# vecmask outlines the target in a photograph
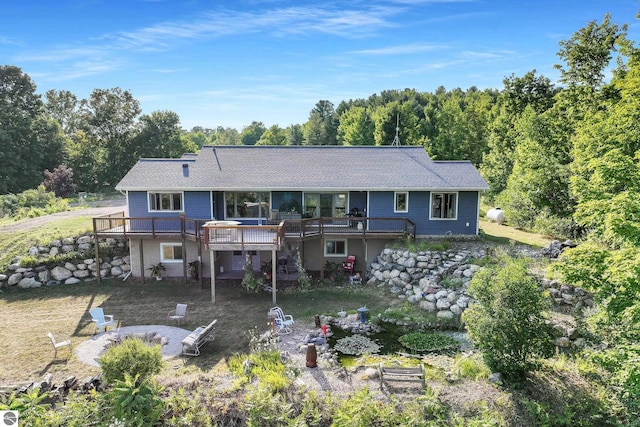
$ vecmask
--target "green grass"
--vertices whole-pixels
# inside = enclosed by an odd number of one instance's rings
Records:
[[[480,229],[483,234],[483,239],[487,240],[494,243],[506,245],[515,244],[523,244],[535,247],[544,247],[548,246],[551,240],[548,236],[527,232],[508,225],[500,225],[481,218],[480,221]]]
[[[74,347],[93,336],[94,328],[87,310],[100,305],[107,314],[113,314],[120,326],[155,324],[165,325],[167,313],[179,302],[188,304],[188,321],[181,327],[191,330],[217,317],[216,340],[203,348],[202,355],[196,358],[178,359],[168,365],[168,369],[187,365],[206,372],[234,353],[247,352],[249,348],[249,331],[255,328],[260,332],[268,331],[267,313],[272,304],[271,293],[248,294],[241,291],[239,283],[218,283],[216,287],[216,304],[211,303],[210,289],[202,289],[195,283],[184,284],[180,281],[167,280],[142,282],[138,280],[123,281],[111,279],[98,282],[55,286],[26,290],[10,289],[0,294],[0,384],[4,385],[39,380],[46,372],[62,377],[73,375],[79,376],[96,374],[97,370],[83,364],[75,358],[53,360],[53,350],[45,334],[50,330],[59,340],[70,336]],[[278,294],[278,304],[299,323],[313,325],[314,314],[335,313],[336,309],[354,309],[366,304],[374,313],[385,308],[385,297],[379,289],[362,288],[354,289],[333,287],[317,289],[302,293],[287,291]],[[66,348],[60,354],[67,355]]]
[[[9,265],[14,257],[27,255],[30,246],[47,245],[56,239],[60,239],[66,237],[73,237],[92,233],[92,217],[86,216],[80,216],[72,218],[66,218],[24,231],[6,232],[0,232],[0,267],[5,268]]]

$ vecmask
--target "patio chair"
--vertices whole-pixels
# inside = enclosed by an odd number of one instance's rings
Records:
[[[169,312],[167,316],[167,323],[172,320],[175,320],[178,325],[180,325],[182,321],[186,319],[186,316],[187,304],[177,304],[175,309]]]
[[[89,312],[92,318],[92,321],[95,322],[97,328],[99,333],[107,330],[110,325],[115,328],[115,323],[113,315],[105,315],[101,307],[97,307],[90,310]]]
[[[53,346],[54,350],[54,360],[57,356],[57,353],[58,349],[68,346],[71,351],[71,341],[70,339],[63,341],[57,342],[54,336],[51,332],[48,332],[47,335],[49,338]]]
[[[292,332],[291,326],[294,324],[294,318],[290,315],[285,315],[282,309],[276,306],[270,309],[268,313],[269,318],[273,319],[274,326],[276,327],[276,335],[284,335],[288,334]]]
[[[353,275],[355,267],[356,260],[356,256],[354,255],[349,255],[346,261],[343,261],[342,265],[343,271],[348,272]]]

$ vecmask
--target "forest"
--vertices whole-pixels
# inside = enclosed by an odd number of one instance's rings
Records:
[[[501,207],[510,225],[555,237],[579,241],[577,248],[565,252],[553,270],[565,283],[590,291],[600,308],[588,318],[589,328],[601,336],[607,347],[602,351],[586,352],[584,357],[599,369],[594,375],[617,390],[630,418],[640,419],[640,152],[640,48],[627,37],[627,26],[613,23],[607,14],[600,22],[592,21],[559,44],[557,69],[560,76],[558,84],[532,70],[521,76],[505,76],[503,89],[437,89],[434,94],[411,89],[385,90],[366,99],[344,100],[338,106],[321,99],[310,112],[306,123],[282,127],[253,122],[240,131],[224,127],[181,129],[179,115],[168,110],[143,114],[134,94],[120,88],[96,89],[84,100],[65,90],[52,90],[38,96],[35,82],[17,66],[0,66],[0,195],[16,194],[56,180],[68,182],[59,197],[78,191],[98,192],[111,190],[139,157],[179,157],[186,152],[194,152],[204,145],[390,145],[394,141],[398,119],[401,145],[422,145],[433,159],[446,160],[468,159],[476,165],[491,188],[484,196],[484,205]]]

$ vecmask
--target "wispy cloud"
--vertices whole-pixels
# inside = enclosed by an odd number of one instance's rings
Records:
[[[206,13],[202,18],[161,23],[132,31],[108,34],[103,37],[104,40],[110,40],[117,46],[123,49],[139,49],[144,50],[165,49],[184,40],[208,39],[227,36],[260,33],[276,37],[281,37],[294,34],[324,33],[342,37],[354,38],[372,34],[382,29],[387,29],[396,25],[389,18],[399,12],[399,8],[374,6],[364,9],[342,10],[326,8],[293,7],[259,12],[241,12],[213,11]]]
[[[6,45],[21,46],[25,44],[21,41],[13,39],[8,37],[2,36],[0,36],[0,45]]]
[[[378,6],[369,6],[347,10],[327,7],[293,7],[251,12],[233,11],[211,11],[201,14],[197,18],[168,21],[137,29],[105,34],[91,40],[81,41],[76,46],[60,46],[48,49],[45,53],[24,53],[15,58],[20,61],[27,62],[70,63],[77,62],[87,63],[102,62],[117,63],[126,54],[132,52],[151,52],[171,50],[188,41],[207,40],[238,35],[262,34],[278,38],[294,35],[305,37],[309,35],[328,34],[339,37],[356,38],[371,35],[394,26],[393,17],[401,11],[398,7]],[[69,78],[76,77],[84,73],[74,71]],[[101,67],[90,67],[97,71]]]
[[[418,44],[408,44],[406,45],[400,45],[384,47],[383,48],[359,50],[350,52],[353,54],[368,55],[388,55],[411,54],[442,49],[446,48],[448,46],[444,45]]]
[[[467,51],[469,50],[460,52],[460,56],[471,59],[487,59],[485,60],[501,59],[514,56],[517,53],[513,51],[488,51],[484,52],[478,51]]]

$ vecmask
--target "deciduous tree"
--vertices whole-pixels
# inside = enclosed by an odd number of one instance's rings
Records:
[[[463,317],[472,340],[481,352],[486,363],[494,371],[500,372],[507,378],[518,380],[523,379],[526,373],[538,367],[540,358],[549,356],[553,350],[550,332],[545,322],[548,305],[547,299],[538,289],[538,283],[529,273],[525,260],[512,260],[503,258],[501,265],[488,267],[476,273],[470,283],[469,292],[478,301],[463,313]]]

